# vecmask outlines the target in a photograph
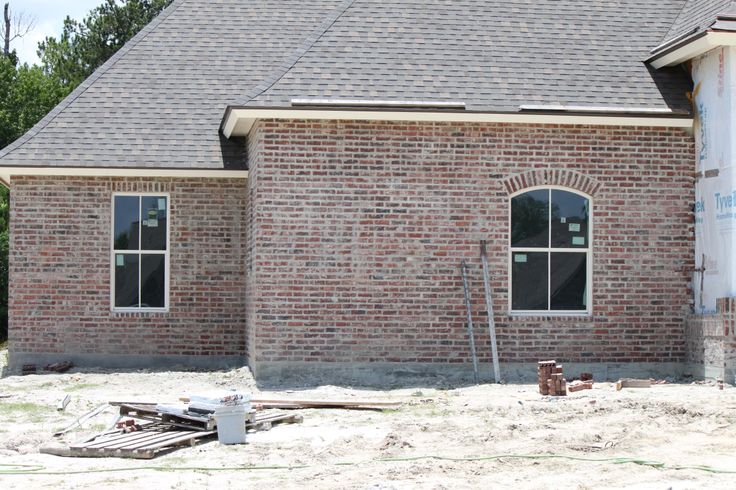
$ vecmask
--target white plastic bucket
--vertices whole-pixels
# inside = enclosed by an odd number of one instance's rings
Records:
[[[235,405],[233,406],[221,406],[216,409],[214,416],[217,425],[218,439],[221,444],[241,444],[245,443],[246,434],[245,423],[246,411],[244,405]]]

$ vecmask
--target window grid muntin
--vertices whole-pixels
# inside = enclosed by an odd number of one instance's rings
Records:
[[[521,190],[511,195],[509,199],[509,221],[508,292],[509,290],[508,301],[509,314],[513,316],[588,316],[592,314],[592,253],[593,219],[593,208],[592,197],[585,194],[562,186],[549,185],[547,186],[538,186]],[[585,296],[586,310],[551,310],[551,300],[552,296],[551,285],[551,255],[558,252],[563,253],[586,253],[586,292]],[[547,247],[511,247],[512,213],[513,198],[538,190],[546,190],[548,194],[548,240]],[[515,253],[547,253],[547,310],[513,310],[513,262]],[[552,248],[552,190],[560,190],[580,196],[587,200],[588,224],[586,231],[586,248]]]
[[[111,305],[111,310],[115,312],[150,312],[155,313],[168,312],[169,308],[170,264],[169,266],[170,234],[171,202],[169,193],[163,192],[114,192],[111,198],[111,273],[110,277],[111,287],[110,293]],[[142,209],[143,197],[161,197],[166,199],[166,247],[165,251],[157,250],[141,250],[142,238]],[[115,250],[115,198],[124,196],[133,197],[138,197],[138,228],[138,250]],[[164,255],[164,307],[140,307],[141,301],[141,279],[142,255]],[[116,307],[116,259],[116,255],[138,255],[138,307]]]

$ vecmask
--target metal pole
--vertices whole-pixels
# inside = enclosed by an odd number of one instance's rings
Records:
[[[496,336],[494,313],[491,295],[488,260],[487,258],[486,241],[482,239],[481,244],[481,256],[483,268],[483,273],[488,322],[492,354],[494,376],[496,384],[501,382]]]
[[[461,265],[464,291],[467,314],[467,322],[469,338],[474,371],[474,378],[476,383],[479,384],[479,376],[478,363],[475,345],[473,329],[472,312],[466,271],[467,267],[465,260],[462,260]]]

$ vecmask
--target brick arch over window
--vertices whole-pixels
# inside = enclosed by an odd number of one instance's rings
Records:
[[[570,188],[584,193],[592,197],[601,189],[602,183],[583,174],[575,171],[560,169],[553,170],[545,169],[541,169],[515,175],[503,180],[502,183],[509,196],[521,190],[534,187],[545,186],[558,186]]]

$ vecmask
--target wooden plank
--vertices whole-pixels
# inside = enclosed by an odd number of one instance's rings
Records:
[[[64,457],[79,457],[90,458],[111,457],[135,459],[152,459],[156,454],[156,452],[152,451],[132,453],[133,452],[127,453],[123,452],[115,453],[96,450],[66,448],[50,447],[42,447],[40,450],[41,453]]]
[[[620,390],[623,388],[651,388],[652,383],[650,379],[634,379],[624,378],[619,380],[616,384],[616,389]]]
[[[147,449],[157,445],[162,447],[168,444],[170,440],[174,440],[184,435],[189,439],[194,431],[169,431],[165,432],[159,432],[149,439],[134,441],[129,444],[122,446],[121,449],[130,450],[143,449]]]
[[[254,399],[250,401],[254,405],[259,405],[265,408],[278,408],[287,409],[310,408],[331,408],[354,409],[368,409],[372,410],[393,409],[398,409],[403,405],[399,402],[391,402],[367,400],[361,401],[310,400],[270,399]]]
[[[159,432],[143,431],[138,431],[122,435],[124,436],[111,440],[105,439],[97,441],[97,440],[81,446],[69,446],[76,448],[99,449],[105,448],[108,449],[119,449],[134,443],[138,441],[147,440],[157,436]]]
[[[482,239],[480,243],[485,295],[488,321],[490,339],[492,351],[492,361],[495,383],[501,383],[498,351],[497,346],[494,312],[491,294],[489,267],[486,248],[486,241]]]
[[[166,442],[158,443],[146,446],[145,449],[153,449],[151,450],[159,449],[170,446],[180,445],[191,440],[200,439],[215,435],[217,434],[217,431],[201,431],[197,432],[192,432],[186,435],[183,435],[179,437],[167,440]]]

